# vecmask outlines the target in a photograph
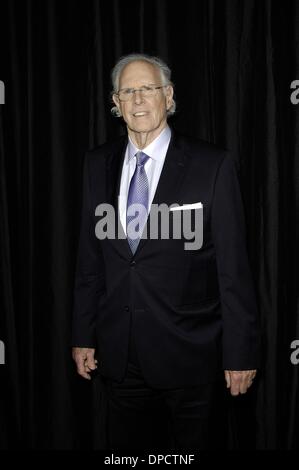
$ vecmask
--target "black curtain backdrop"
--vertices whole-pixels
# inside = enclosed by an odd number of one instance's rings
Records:
[[[124,132],[124,126],[110,114],[110,70],[121,55],[133,52],[143,52],[161,56],[172,67],[178,110],[171,124],[181,132],[216,143],[231,150],[238,164],[248,227],[248,249],[257,291],[263,331],[263,363],[257,382],[247,395],[235,398],[225,396],[224,403],[228,411],[215,427],[215,446],[232,449],[295,449],[299,440],[298,366],[291,363],[291,341],[299,339],[298,278],[299,245],[298,234],[299,173],[299,107],[290,102],[290,83],[299,78],[299,1],[283,0],[276,2],[257,0],[209,0],[177,2],[162,0],[95,1],[75,2],[68,0],[27,1],[11,0],[0,4],[0,78],[5,84],[6,103],[0,107],[0,338],[5,344],[6,364],[0,366],[0,448],[55,449],[91,449],[94,435],[92,393],[92,385],[76,375],[70,352],[70,327],[72,307],[72,295],[81,203],[82,164],[85,151]]]

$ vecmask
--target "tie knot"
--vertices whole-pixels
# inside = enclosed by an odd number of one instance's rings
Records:
[[[140,151],[136,153],[137,166],[144,166],[144,165],[149,158],[150,157],[141,151]]]

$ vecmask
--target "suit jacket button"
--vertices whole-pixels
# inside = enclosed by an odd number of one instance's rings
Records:
[[[132,267],[136,265],[136,260],[135,262],[134,260],[130,262],[130,266]]]
[[[129,307],[130,306],[125,306],[124,309],[127,313],[130,309],[129,308]]]

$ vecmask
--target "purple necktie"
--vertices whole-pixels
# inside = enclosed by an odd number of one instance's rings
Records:
[[[133,255],[135,253],[140,240],[144,226],[146,222],[148,213],[149,191],[149,185],[144,166],[149,157],[149,156],[140,151],[135,154],[137,162],[135,170],[130,182],[127,203],[127,214],[126,218],[127,230],[127,239]],[[132,210],[132,212],[129,216],[128,211],[132,204],[137,205]],[[137,212],[138,226],[136,221],[130,224],[130,222],[136,218],[136,214]]]

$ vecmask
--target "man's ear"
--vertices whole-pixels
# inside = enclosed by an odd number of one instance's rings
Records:
[[[112,97],[114,103],[118,109],[118,110],[121,116],[122,113],[121,112],[119,100],[117,96],[118,95],[113,94]]]
[[[174,91],[172,86],[170,85],[169,85],[166,90],[166,106],[167,110],[169,110],[173,103],[173,97]]]

